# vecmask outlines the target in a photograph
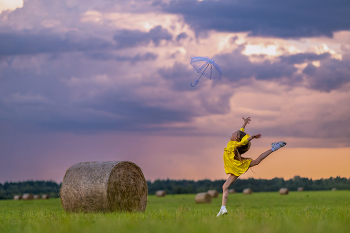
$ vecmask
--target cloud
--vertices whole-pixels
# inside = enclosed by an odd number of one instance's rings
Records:
[[[211,30],[226,32],[250,32],[249,36],[290,38],[317,37],[321,36],[332,37],[334,32],[344,30],[350,30],[350,21],[346,20],[350,9],[350,2],[345,0],[330,1],[324,0],[312,0],[308,1],[298,0],[288,2],[275,0],[268,0],[264,1],[256,0],[241,1],[223,0],[219,1],[211,0],[200,1],[194,0],[178,1],[172,1],[162,9],[166,12],[183,15],[186,22],[199,34]]]
[[[116,44],[114,44],[98,37],[86,37],[86,35],[72,31],[68,32],[63,35],[49,33],[44,31],[38,32],[26,32],[22,31],[6,32],[0,32],[0,54],[3,56],[28,54],[49,53],[84,51],[107,50],[123,49],[143,45],[148,45],[148,43],[152,41],[157,47],[161,40],[171,40],[172,36],[168,31],[160,26],[156,26],[148,32],[144,32],[137,30],[117,30],[113,38]],[[140,60],[154,59],[155,57],[153,53],[148,53],[144,55],[137,55],[134,59],[135,61]],[[114,57],[118,60],[132,60],[125,57]]]
[[[70,52],[79,51],[84,51],[106,49],[112,47],[111,43],[105,41],[97,37],[85,38],[81,35],[73,31],[69,32],[62,36],[45,32],[37,33],[31,33],[15,31],[16,32],[6,33],[4,32],[0,33],[0,53],[2,56],[19,55],[29,54],[48,53]]]
[[[345,55],[343,60],[332,59],[322,60],[321,59],[319,67],[317,67],[313,64],[309,64],[303,71],[306,76],[309,87],[313,89],[329,92],[329,91],[341,88],[341,87],[350,82],[350,59],[349,54],[346,57]]]
[[[242,54],[243,48],[241,47],[230,53],[222,54],[215,57],[225,72],[225,76],[232,82],[240,82],[250,78],[253,78],[257,80],[273,80],[282,83],[287,83],[292,87],[301,86],[305,85],[310,88],[321,91],[326,91],[328,92],[340,88],[345,84],[350,82],[350,63],[349,54],[343,56],[341,60],[333,58],[331,53],[326,52],[321,54],[311,53],[301,53],[277,56],[272,62],[263,55],[254,56],[246,56]],[[259,62],[253,62],[249,59],[252,57],[259,57],[263,60]],[[297,68],[299,64],[305,64],[301,74]],[[318,67],[314,66],[319,63]]]
[[[1,15],[2,11],[8,11],[6,10],[12,11],[16,9],[16,8],[20,8],[23,7],[23,0],[18,0],[6,1],[2,0],[1,2],[0,0],[0,13]]]
[[[158,55],[154,53],[149,52],[142,54],[138,54],[134,56],[125,56],[115,55],[109,52],[88,52],[87,54],[86,52],[86,57],[91,59],[103,61],[111,60],[122,61],[128,61],[132,63],[138,62],[141,61],[151,61],[157,59]]]
[[[117,44],[116,48],[125,48],[134,47],[140,45],[147,45],[152,41],[157,47],[161,41],[162,40],[172,40],[172,36],[168,31],[168,30],[163,28],[160,25],[153,28],[148,32],[143,32],[139,30],[127,30],[125,29],[121,30],[117,30],[113,37],[113,38]]]
[[[189,36],[184,32],[180,33],[178,36],[177,34],[176,41],[178,42],[182,40],[183,39],[187,38]]]
[[[180,63],[175,63],[172,67],[168,68],[160,68],[158,71],[159,75],[166,80],[169,80],[170,83],[172,88],[177,91],[190,91],[190,90],[194,91],[196,89],[193,89],[190,85],[190,81],[194,82],[197,77],[198,79],[196,71],[193,69],[191,70],[187,68],[189,67]],[[201,85],[196,88],[201,88]]]

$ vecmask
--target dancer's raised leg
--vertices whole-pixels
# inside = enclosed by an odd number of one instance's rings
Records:
[[[273,152],[277,150],[286,145],[286,142],[280,141],[282,142],[272,143],[272,148],[261,154],[258,158],[254,160],[250,163],[250,167],[256,166],[257,165],[264,159]]]

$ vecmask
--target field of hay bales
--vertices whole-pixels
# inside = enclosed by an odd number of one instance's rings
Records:
[[[230,214],[217,218],[216,215],[221,205],[221,195],[217,198],[213,198],[211,204],[196,204],[194,200],[195,194],[173,195],[169,194],[164,197],[158,197],[154,195],[150,195],[145,213],[96,213],[92,214],[76,213],[66,213],[61,206],[60,199],[38,200],[6,200],[0,201],[0,232],[82,232],[86,233],[93,232],[167,232],[196,232],[200,233],[211,232],[329,232],[350,232],[350,191],[307,191],[302,192],[291,192],[287,195],[281,195],[277,192],[261,193],[254,193],[250,195],[244,195],[240,193],[230,194],[227,207]]]

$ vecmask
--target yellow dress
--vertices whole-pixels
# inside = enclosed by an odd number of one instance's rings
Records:
[[[239,176],[247,171],[249,167],[252,160],[250,159],[242,159],[242,162],[238,160],[234,159],[235,155],[234,150],[238,147],[246,145],[250,141],[246,140],[251,136],[247,134],[244,136],[240,142],[236,141],[229,141],[226,148],[224,150],[223,161],[224,159],[224,166],[226,174],[232,174],[236,176]],[[241,128],[240,131],[244,131],[244,128]]]

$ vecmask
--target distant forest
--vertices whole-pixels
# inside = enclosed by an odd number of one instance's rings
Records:
[[[0,199],[13,199],[14,195],[22,195],[25,193],[29,193],[41,195],[44,194],[48,194],[50,197],[55,198],[59,196],[58,193],[59,193],[60,185],[53,181],[26,181],[22,182],[6,182],[3,184],[0,183]]]
[[[324,179],[314,180],[307,178],[303,178],[299,176],[295,176],[293,179],[285,180],[282,178],[276,178],[268,180],[266,179],[238,179],[230,188],[234,188],[237,192],[241,192],[245,188],[252,188],[253,192],[270,192],[277,191],[281,188],[287,188],[291,191],[296,191],[298,187],[303,187],[305,191],[312,190],[330,190],[333,188],[340,190],[350,190],[350,179],[340,177]],[[205,192],[211,189],[219,191],[217,192],[222,192],[222,186],[225,180],[217,180],[213,181],[209,180],[201,180],[197,181],[187,180],[168,180],[155,180],[154,182],[148,181],[147,182],[149,194],[154,194],[158,190],[165,190],[167,194],[183,194]],[[52,198],[59,197],[60,184],[53,181],[26,181],[24,182],[6,182],[3,184],[0,183],[0,199],[12,199],[14,195],[22,195],[23,193],[42,194],[49,194]]]

